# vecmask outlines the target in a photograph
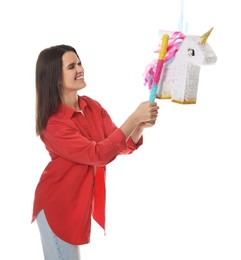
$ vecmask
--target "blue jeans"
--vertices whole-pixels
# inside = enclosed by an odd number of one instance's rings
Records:
[[[51,229],[48,224],[43,210],[41,210],[38,214],[36,219],[37,221],[40,232],[42,245],[43,249],[44,257],[45,260],[80,260],[80,255],[79,248],[77,245],[73,245],[66,242],[62,240],[55,235]]]

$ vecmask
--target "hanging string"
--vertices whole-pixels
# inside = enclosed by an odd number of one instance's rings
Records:
[[[184,0],[180,0],[180,15],[178,25],[178,30],[183,33],[186,34],[187,34],[188,28],[188,24],[189,23],[185,22],[185,29],[184,26]]]

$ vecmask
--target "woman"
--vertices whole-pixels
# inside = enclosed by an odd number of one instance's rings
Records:
[[[105,229],[105,175],[106,165],[116,158],[119,154],[130,154],[142,144],[142,133],[144,128],[154,126],[159,108],[156,103],[142,102],[118,129],[113,122],[105,109],[96,101],[86,96],[79,96],[77,92],[85,87],[84,70],[77,52],[73,47],[66,45],[58,45],[43,50],[39,55],[36,65],[36,132],[40,137],[50,155],[51,160],[43,171],[35,192],[32,221],[37,220],[40,232],[44,255],[46,260],[64,259],[69,260],[75,260],[80,259],[78,245],[89,243],[90,238],[91,216]]]

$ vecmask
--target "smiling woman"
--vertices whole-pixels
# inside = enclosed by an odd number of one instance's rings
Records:
[[[90,243],[91,215],[101,227],[105,230],[105,181],[106,165],[122,154],[130,154],[142,145],[143,140],[142,133],[145,128],[153,126],[157,118],[159,108],[155,102],[141,102],[136,109],[119,128],[113,122],[106,110],[96,101],[86,96],[79,96],[77,92],[86,86],[84,79],[84,70],[77,52],[73,47],[66,45],[58,45],[43,50],[39,55],[36,66],[36,132],[40,137],[50,155],[51,159],[41,176],[35,192],[33,212],[33,222],[36,218],[40,231],[45,260],[58,260],[60,255],[65,260],[75,260],[80,259],[78,245]]]
[[[74,105],[72,108],[77,111],[80,110],[79,104],[77,99],[76,98],[75,92],[85,87],[86,85],[85,81],[84,80],[84,70],[80,60],[76,53],[72,52],[65,52],[62,58],[63,65],[62,72],[62,77],[63,79],[61,84],[62,96],[62,102],[67,105],[72,106],[72,104]],[[70,99],[73,96],[75,100]],[[74,92],[74,95],[71,94]]]
[[[184,22],[188,22],[187,34],[201,35],[213,25],[214,30],[209,40],[219,59],[216,65],[202,68],[198,93],[198,103],[194,106],[183,106],[164,100],[156,100],[160,106],[159,116],[154,127],[144,130],[144,145],[129,156],[120,156],[107,167],[107,215],[106,230],[107,236],[103,236],[103,229],[93,220],[91,226],[91,243],[80,247],[83,260],[157,259],[174,260],[180,259],[191,260],[198,259],[241,260],[241,226],[241,174],[240,154],[241,144],[241,126],[239,122],[241,107],[240,68],[238,42],[240,27],[240,9],[238,0],[218,1],[204,0],[200,1],[184,0]],[[148,98],[149,92],[143,85],[144,67],[158,55],[152,52],[159,44],[159,29],[177,31],[180,12],[180,0],[160,1],[156,0],[140,1],[120,0],[62,0],[56,1],[42,0],[0,1],[1,47],[1,100],[0,104],[1,122],[0,204],[1,208],[0,234],[1,242],[1,259],[43,260],[42,248],[36,221],[30,225],[34,189],[39,180],[40,174],[49,162],[49,155],[39,137],[35,136],[35,64],[40,51],[49,46],[65,43],[76,46],[84,70],[84,80],[87,85],[78,94],[93,97],[106,108],[117,125],[121,124],[140,100]],[[64,105],[57,89],[62,80],[62,54],[69,51],[65,45],[65,50],[58,54],[59,48],[47,51],[41,69],[43,73],[41,84],[46,92],[41,101],[41,111],[58,116],[54,123],[51,118],[45,130],[46,138],[51,134],[49,130],[56,124],[53,134],[61,135],[66,144],[71,141],[71,127],[64,133],[65,120],[72,121],[82,114]],[[48,225],[63,218],[68,222],[68,208],[58,208],[55,202],[69,200],[71,195],[69,184],[77,196],[80,183],[72,184],[71,175],[61,173],[67,168],[62,162],[67,161],[55,155],[50,149],[53,158],[44,172],[47,195],[43,191],[44,183],[40,183],[36,191],[36,200],[45,195],[44,213],[52,205],[56,210],[55,219],[48,213]],[[88,115],[87,108],[82,106],[84,117],[81,124],[84,135],[90,140],[87,130],[94,136],[99,121]],[[70,147],[59,148],[58,151],[74,157]],[[54,174],[49,171],[55,162],[57,167]],[[85,176],[85,171],[77,171],[77,175]],[[75,202],[68,206],[72,209],[80,202]],[[61,128],[56,122],[62,118]],[[69,170],[76,167],[70,163]],[[64,107],[63,113],[56,113]],[[82,95],[79,102],[85,101]]]

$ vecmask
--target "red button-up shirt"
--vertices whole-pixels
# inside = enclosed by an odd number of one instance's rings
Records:
[[[105,229],[105,175],[106,165],[121,154],[130,154],[142,144],[142,137],[136,145],[130,137],[126,142],[124,133],[112,121],[105,109],[96,101],[86,96],[81,96],[79,99],[80,107],[83,113],[77,112],[63,104],[60,105],[56,113],[49,118],[45,131],[40,137],[50,154],[51,160],[43,172],[36,188],[33,209],[33,217],[32,221],[34,221],[38,212],[43,208],[48,222],[55,235],[65,241],[77,245],[89,243],[90,239],[91,213],[96,221]]]

